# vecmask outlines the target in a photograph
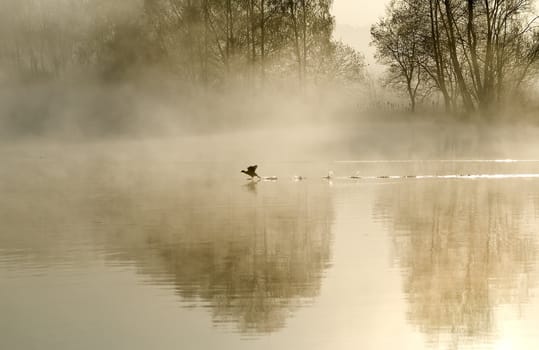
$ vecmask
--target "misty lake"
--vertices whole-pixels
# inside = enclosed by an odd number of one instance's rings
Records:
[[[532,176],[474,177],[468,175],[539,174],[539,162],[425,161],[401,162],[340,162],[336,160],[293,162],[266,162],[260,165],[260,176],[279,176],[279,181],[249,182],[240,171],[248,164],[232,162],[191,162],[162,159],[138,161],[136,155],[112,158],[98,155],[61,157],[52,152],[9,153],[4,151],[0,171],[0,349],[479,349],[539,349],[538,239],[539,215],[539,179]],[[374,178],[378,176],[406,176],[431,174],[430,178]],[[334,170],[336,178],[328,182],[321,177]],[[367,179],[345,179],[358,172]],[[305,181],[294,181],[294,175],[306,176]]]

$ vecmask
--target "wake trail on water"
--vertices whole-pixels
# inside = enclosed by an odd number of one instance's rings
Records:
[[[396,163],[539,163],[539,159],[485,159],[471,159],[451,160],[447,159],[443,160],[338,160],[334,163],[365,164],[373,164]]]
[[[530,178],[539,178],[539,174],[465,174],[467,175],[459,174],[449,174],[447,175],[411,175],[399,176],[401,175],[393,176],[362,176],[340,177],[335,177],[332,179],[339,180],[347,180],[376,179],[507,179]]]

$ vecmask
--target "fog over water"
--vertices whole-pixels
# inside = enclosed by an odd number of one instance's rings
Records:
[[[266,162],[260,169],[260,175],[299,173],[308,178],[299,182],[284,174],[277,182],[247,182],[237,175],[240,162],[185,162],[155,158],[90,156],[84,159],[41,156],[9,158],[3,154],[1,219],[3,223],[0,256],[3,347],[92,348],[114,344],[119,348],[140,349],[150,346],[206,348],[218,344],[222,348],[238,348],[288,346],[324,348],[362,344],[368,348],[444,348],[450,343],[464,349],[480,345],[491,349],[507,341],[524,348],[536,344],[537,297],[536,179],[391,179],[351,180],[342,175],[358,171],[365,176],[383,174],[478,174],[537,173],[538,163],[432,162]],[[330,167],[337,177],[329,183],[318,176]],[[390,327],[394,335],[388,338],[386,328]]]
[[[538,248],[539,162],[538,88],[539,52],[535,2],[491,0],[485,2],[395,1],[377,18],[362,13],[357,26],[375,25],[359,34],[350,19],[339,22],[344,10],[332,1],[138,0],[107,3],[99,0],[2,0],[0,10],[0,349],[277,349],[533,349],[539,346]],[[258,178],[239,172],[255,165]]]

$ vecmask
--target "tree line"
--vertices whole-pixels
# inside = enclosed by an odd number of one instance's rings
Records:
[[[489,115],[511,100],[517,98],[536,81],[539,69],[539,16],[534,14],[534,0],[392,0],[384,17],[370,29],[379,61],[389,66],[387,83],[405,90],[413,112],[418,103],[429,97],[439,96],[447,111],[463,111],[468,114],[477,113]]]
[[[301,85],[329,80],[356,82],[362,79],[364,64],[363,56],[345,44],[333,40],[334,19],[330,12],[333,0],[128,0],[124,1],[80,0],[4,0],[0,5],[0,72],[28,77],[63,77],[68,72],[91,72],[107,79],[122,79],[153,69],[165,72],[189,85],[205,87],[219,87],[225,84],[242,84],[246,86],[263,86],[265,82],[293,78]]]

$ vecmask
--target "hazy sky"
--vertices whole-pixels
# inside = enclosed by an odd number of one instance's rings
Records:
[[[370,26],[377,22],[378,18],[384,15],[385,9],[390,0],[334,0],[333,7],[333,15],[335,16],[337,24],[334,34],[335,39],[339,40],[351,46],[365,55],[367,61],[371,66],[371,72],[379,72],[383,71],[383,67],[377,64],[374,55],[374,48],[369,45],[371,41],[370,30]]]
[[[335,16],[338,24],[346,24],[354,26],[369,26],[375,22],[376,22],[377,18],[384,14],[385,7],[389,0],[334,0],[333,13]]]

